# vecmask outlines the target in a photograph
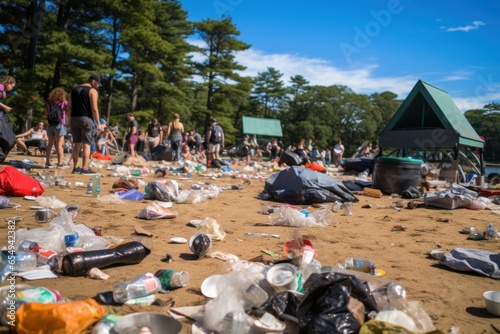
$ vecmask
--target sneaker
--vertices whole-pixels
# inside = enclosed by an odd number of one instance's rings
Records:
[[[50,164],[45,164],[45,168],[53,168],[53,165],[49,163]]]
[[[62,169],[70,167],[68,165],[62,164],[56,164],[57,169],[58,168],[62,168]]]
[[[81,170],[83,170],[79,167],[75,167],[72,171],[71,173],[74,174],[81,174]]]
[[[90,169],[84,169],[82,168],[80,173],[83,175],[93,175],[98,174]]]

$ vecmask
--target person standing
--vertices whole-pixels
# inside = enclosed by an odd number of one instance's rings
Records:
[[[12,112],[12,108],[5,104],[5,101],[7,94],[5,93],[10,91],[15,87],[16,83],[15,79],[11,76],[7,76],[0,80],[0,162],[3,162],[12,148],[13,148],[16,143],[16,137],[9,119],[6,114]]]
[[[89,168],[91,146],[95,141],[97,130],[101,128],[98,106],[98,87],[101,86],[100,76],[96,74],[89,76],[87,82],[74,88],[69,95],[68,106],[68,110],[71,114],[69,124],[71,124],[71,132],[73,140],[73,150],[72,154],[73,166],[72,174],[77,174],[92,175],[96,173]],[[78,168],[79,157],[80,151],[83,146],[82,163],[82,168]]]
[[[216,119],[212,118],[210,121],[210,126],[205,137],[208,142],[208,155],[207,153],[208,160],[212,160],[219,159],[219,153],[221,148],[224,148],[224,133],[222,127],[218,125]]]
[[[183,139],[184,127],[180,121],[180,117],[178,114],[174,114],[173,120],[168,124],[167,131],[167,135],[166,137],[170,139],[172,148],[175,152],[174,160],[176,161],[181,158],[181,144]]]
[[[333,163],[335,167],[338,167],[340,163],[342,160],[343,154],[345,149],[343,145],[341,140],[339,140],[337,144],[335,144],[333,152],[334,159]]]
[[[57,158],[57,167],[60,168],[64,167],[63,160],[64,150],[63,152],[64,137],[67,133],[66,121],[67,119],[67,107],[66,92],[61,88],[59,87],[54,89],[49,93],[48,102],[46,106],[45,116],[47,117],[48,125],[46,130],[48,138],[48,143],[46,151],[46,160],[45,167],[51,167],[50,160],[50,156],[53,146],[55,147]]]
[[[126,136],[125,138],[128,146],[129,152],[132,157],[137,157],[136,146],[139,141],[139,124],[132,113],[128,113],[127,116],[127,120],[129,124],[126,131]]]
[[[152,152],[154,148],[162,142],[163,131],[161,126],[159,123],[157,118],[153,118],[151,122],[149,124],[147,130],[147,138],[148,142],[149,152]]]

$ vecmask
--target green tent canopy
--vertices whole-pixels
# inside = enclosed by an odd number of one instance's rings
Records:
[[[242,116],[243,132],[245,134],[252,134],[279,138],[283,137],[280,119],[273,119]]]
[[[432,149],[441,148],[452,148],[456,146],[484,149],[484,142],[470,124],[461,111],[446,92],[420,80],[419,80],[403,103],[381,133],[379,137],[379,147]]]

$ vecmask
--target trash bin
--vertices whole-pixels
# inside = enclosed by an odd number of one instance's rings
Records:
[[[421,168],[422,160],[417,158],[408,158],[386,157],[383,156],[376,159],[372,179],[373,183],[372,187],[381,191],[386,194],[390,194],[395,193],[400,194],[410,186],[417,187],[421,181]]]

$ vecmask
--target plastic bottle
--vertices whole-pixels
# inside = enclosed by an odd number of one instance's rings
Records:
[[[91,334],[107,334],[111,333],[111,329],[112,329],[116,322],[121,317],[120,315],[112,314],[106,314],[92,329],[92,330]]]
[[[375,274],[375,265],[370,259],[366,258],[351,258],[349,257],[345,259],[345,269],[363,272],[373,274]]]
[[[169,290],[186,286],[190,280],[190,276],[188,272],[184,271],[165,270],[161,269],[156,272],[154,276],[158,277],[164,290]]]
[[[113,289],[113,298],[115,302],[122,304],[129,300],[138,298],[153,294],[161,290],[162,284],[157,277],[150,273],[146,273],[130,281],[116,284]]]
[[[92,180],[92,195],[93,197],[97,197],[100,195],[101,189],[100,180],[100,176],[96,174],[97,175],[93,175]]]
[[[20,272],[32,270],[36,268],[37,264],[37,259],[36,254],[30,251],[26,252],[22,251],[13,252],[5,250],[4,249],[1,253],[0,270],[0,283],[4,281],[7,277],[10,272]]]
[[[377,305],[379,311],[387,307],[395,307],[401,309],[403,305],[406,301],[406,291],[404,287],[397,283],[393,283],[391,282],[376,289],[371,292],[373,296]]]
[[[59,260],[57,252],[54,251],[49,249],[39,247],[36,253],[37,260],[37,264],[40,265],[49,265],[50,269],[53,270],[57,270],[59,266]]]
[[[24,251],[29,252],[27,251],[37,252],[39,248],[39,247],[38,243],[30,240],[28,240],[24,239],[26,240],[21,240],[21,241],[18,246],[18,250],[20,251]]]
[[[84,276],[91,268],[101,268],[116,264],[136,264],[141,262],[150,252],[143,244],[137,241],[133,241],[121,245],[111,249],[104,249],[66,254],[62,261],[62,272],[66,275],[75,276]]]

